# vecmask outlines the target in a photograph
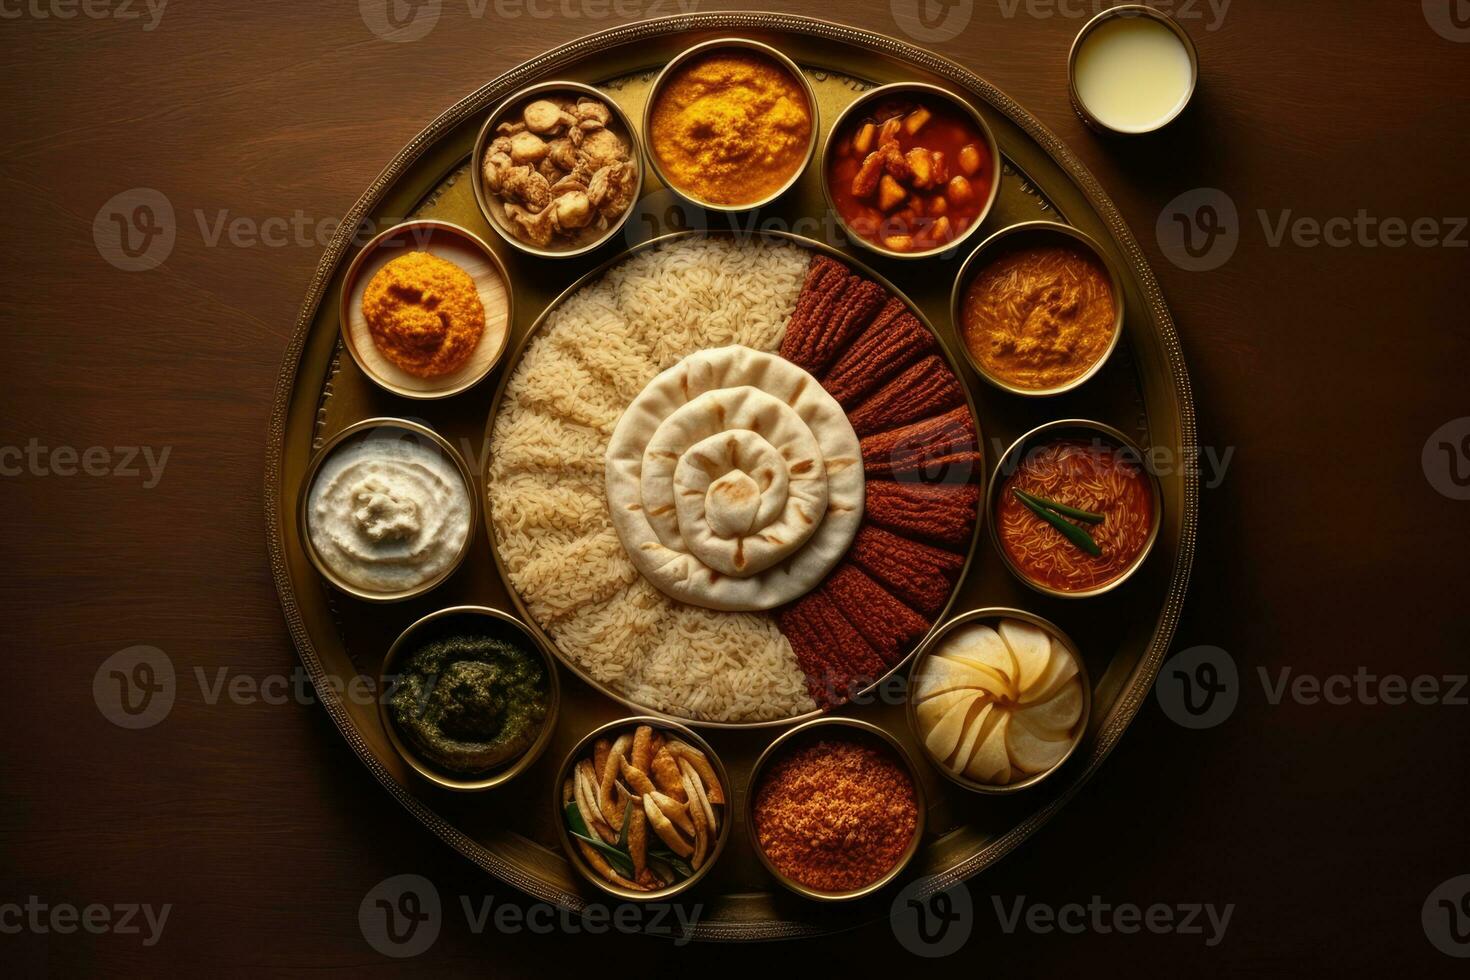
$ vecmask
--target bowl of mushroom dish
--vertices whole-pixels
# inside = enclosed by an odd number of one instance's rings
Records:
[[[477,203],[488,222],[511,246],[538,256],[567,257],[589,252],[613,236],[625,222],[643,186],[642,159],[634,129],[621,108],[613,99],[591,86],[569,81],[551,81],[523,90],[501,104],[491,114],[477,137],[472,159],[472,180]]]

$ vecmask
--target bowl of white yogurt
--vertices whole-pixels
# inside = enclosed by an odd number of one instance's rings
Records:
[[[305,551],[317,571],[338,590],[369,602],[394,602],[422,595],[452,576],[468,553],[478,515],[478,502],[473,475],[459,453],[441,435],[418,423],[393,418],[372,418],[350,425],[327,441],[310,462],[300,493],[298,523]]]
[[[1067,61],[1072,107],[1089,126],[1104,134],[1141,134],[1158,131],[1181,114],[1192,98],[1198,79],[1198,55],[1192,40],[1184,29],[1168,15],[1145,5],[1129,4],[1105,9],[1085,24],[1074,41]]]

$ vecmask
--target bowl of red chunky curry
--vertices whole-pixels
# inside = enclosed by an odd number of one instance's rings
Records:
[[[988,215],[998,193],[1001,156],[989,126],[975,108],[941,87],[920,83],[896,83],[872,89],[850,105],[838,118],[828,136],[822,159],[822,184],[827,203],[849,238],[860,246],[889,257],[914,258],[951,251],[970,239]]]

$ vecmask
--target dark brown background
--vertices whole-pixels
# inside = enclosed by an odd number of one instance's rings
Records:
[[[519,977],[583,957],[632,976],[649,940],[470,933],[456,896],[518,900],[420,829],[363,770],[319,707],[206,704],[192,669],[265,678],[296,666],[267,566],[261,501],[266,429],[275,378],[321,244],[211,246],[199,221],[340,216],[399,147],[454,99],[548,47],[624,20],[575,1],[576,17],[473,18],[454,0],[427,40],[393,45],[369,33],[355,4],[172,2],[151,32],[141,20],[36,18],[29,7],[0,21],[3,200],[4,445],[173,447],[161,484],[144,490],[141,478],[25,475],[0,479],[9,696],[0,715],[0,901],[174,904],[160,944],[144,949],[136,936],[0,935],[0,961],[34,971],[394,969],[362,940],[356,913],[364,892],[386,876],[413,871],[435,880],[449,907],[441,939],[412,966]],[[1269,704],[1256,667],[1311,673],[1465,673],[1466,507],[1433,491],[1420,465],[1421,446],[1441,423],[1467,414],[1466,248],[1271,247],[1256,213],[1412,219],[1470,214],[1470,46],[1434,34],[1417,3],[1234,0],[1220,24],[1202,3],[1185,23],[1200,47],[1204,83],[1188,116],[1164,135],[1126,144],[1099,142],[1069,112],[1063,80],[1067,46],[1092,4],[976,3],[966,32],[934,48],[984,74],[1070,143],[1113,196],[1151,259],[1178,321],[1201,416],[1201,444],[1235,453],[1224,485],[1204,492],[1199,556],[1175,649],[1214,643],[1240,664],[1244,690],[1233,718],[1208,732],[1180,729],[1151,700],[1097,779],[1046,829],[971,886],[978,920],[968,947],[936,968],[1022,976],[1188,969],[1199,976],[1309,968],[1445,975],[1457,963],[1432,949],[1420,925],[1420,905],[1439,882],[1468,871],[1466,706]],[[1228,935],[1213,949],[1200,936],[1003,934],[990,896],[1060,904],[1099,896],[1110,903],[1235,903]],[[111,726],[91,700],[92,675],[108,654],[136,643],[165,649],[181,673],[179,698],[166,722],[136,733]],[[91,219],[113,194],[139,186],[162,190],[180,217],[177,245],[160,269],[125,274],[100,259]],[[1197,186],[1224,189],[1241,209],[1240,247],[1226,266],[1186,273],[1162,257],[1153,228],[1166,202]],[[923,969],[880,927],[808,947],[724,948],[720,963],[770,969],[818,953],[835,967]],[[804,2],[782,7],[899,35],[887,0]]]

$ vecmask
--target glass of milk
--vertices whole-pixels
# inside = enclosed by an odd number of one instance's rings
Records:
[[[1073,43],[1068,62],[1069,82],[1073,106],[1087,124],[1103,133],[1136,134],[1157,131],[1181,113],[1193,95],[1198,73],[1197,51],[1187,33],[1169,16],[1144,5],[1122,5],[1102,11],[1084,26]]]

